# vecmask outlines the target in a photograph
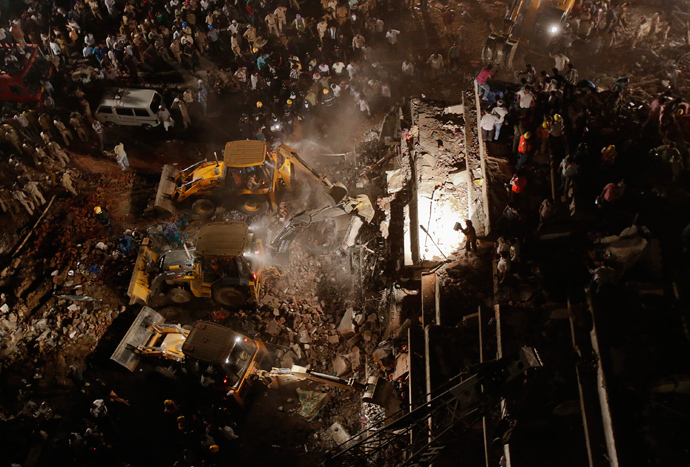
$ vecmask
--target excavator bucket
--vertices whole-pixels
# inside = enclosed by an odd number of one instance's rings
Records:
[[[348,194],[348,190],[343,184],[338,182],[328,189],[327,193],[333,200],[335,205],[336,204],[343,200]]]
[[[150,242],[150,238],[145,238],[142,243],[135,263],[131,279],[128,288],[127,294],[130,298],[130,304],[140,303],[145,304],[151,292],[150,287],[150,274],[147,270],[147,265],[151,262],[158,262],[158,255],[148,246]]]
[[[519,41],[510,37],[494,34],[493,33],[488,36],[482,51],[482,59],[487,62],[491,62],[506,68],[512,68],[512,62],[517,50]]]
[[[285,265],[289,263],[289,253],[291,244],[300,232],[311,224],[329,219],[334,219],[336,227],[333,236],[342,248],[354,245],[355,240],[364,221],[369,222],[373,219],[375,211],[367,195],[359,195],[354,198],[348,198],[334,205],[299,213],[292,217],[283,230],[274,238],[269,247],[274,259],[280,264]]]
[[[121,365],[133,372],[136,368],[140,360],[140,356],[135,350],[137,347],[145,345],[151,337],[151,333],[148,329],[150,325],[163,323],[164,319],[161,315],[151,308],[144,306],[113,353],[110,358]]]
[[[162,215],[175,215],[176,209],[172,197],[178,187],[175,180],[180,172],[174,165],[165,164],[163,168],[154,204],[157,211]]]

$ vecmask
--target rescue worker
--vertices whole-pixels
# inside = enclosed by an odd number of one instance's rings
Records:
[[[74,112],[71,115],[69,122],[71,126],[75,129],[80,140],[85,143],[89,140],[88,134],[84,126],[81,118],[78,113]]]
[[[60,165],[64,168],[70,161],[70,159],[65,152],[60,146],[57,142],[50,141],[47,146],[50,153],[53,158],[57,160]]]
[[[47,202],[38,187],[38,182],[30,180],[24,184],[23,191],[28,194],[31,198],[35,206],[43,205]]]
[[[12,217],[20,212],[19,208],[16,203],[16,200],[6,191],[4,187],[0,187],[0,209],[2,209],[3,213],[9,213]]]
[[[64,144],[67,148],[69,146],[73,138],[71,133],[66,127],[63,122],[56,118],[53,120],[53,124],[63,138]]]
[[[175,98],[172,105],[173,110],[177,109],[180,112],[184,130],[191,126],[191,119],[188,107],[184,100],[179,98]]]
[[[110,227],[111,223],[111,221],[109,217],[106,212],[104,212],[102,208],[100,206],[96,206],[94,209],[96,219],[104,226],[106,227]]]
[[[296,31],[303,33],[306,31],[306,22],[304,18],[299,14],[297,14],[295,19],[292,23],[292,25]]]
[[[16,131],[10,124],[5,124],[1,126],[4,131],[4,139],[15,147],[19,154],[21,154],[22,150],[18,133]]]
[[[494,132],[495,126],[499,120],[499,117],[493,113],[489,109],[485,109],[484,114],[480,120],[480,124],[482,136],[484,142],[491,142],[494,138]]]
[[[514,201],[519,201],[519,195],[523,192],[525,187],[527,183],[527,177],[523,174],[521,170],[518,170],[512,177],[509,183],[510,188],[513,196]]]
[[[549,130],[548,140],[551,153],[555,161],[558,162],[564,158],[566,145],[564,139],[564,122],[563,117],[559,114],[555,114],[553,117],[553,121]]]
[[[283,27],[286,23],[286,18],[287,8],[283,6],[279,6],[275,9],[274,14],[277,19],[278,28],[280,32],[281,34],[283,30]]]
[[[334,101],[334,94],[330,92],[329,88],[324,88],[322,91],[323,94],[321,103],[325,106],[329,107],[329,106],[333,105]]]
[[[202,109],[203,114],[207,116],[207,107],[208,93],[202,79],[199,79],[198,82],[197,99]]]
[[[174,127],[174,121],[171,116],[170,112],[164,105],[160,105],[157,114],[158,119],[162,124],[165,131],[168,132],[170,127]]]
[[[532,143],[531,141],[532,133],[528,131],[523,134],[520,138],[520,141],[518,147],[518,152],[519,158],[516,167],[517,171],[524,165],[532,151]]]
[[[104,150],[106,139],[105,126],[100,122],[94,118],[91,125],[98,138],[99,142],[99,148],[101,152]]]
[[[127,155],[124,148],[124,143],[119,143],[121,144],[116,145],[113,150],[116,156],[116,160],[122,171],[126,171],[129,166],[130,166]]]
[[[493,107],[492,114],[497,116],[499,120],[495,123],[494,130],[494,141],[498,140],[500,135],[500,131],[503,124],[508,113],[508,110],[505,108],[503,100],[498,100],[496,107]]]
[[[41,128],[43,133],[45,133],[49,138],[52,134],[51,121],[49,116],[45,113],[41,113],[38,118],[38,122]]]
[[[26,210],[31,217],[34,212],[35,206],[33,202],[26,196],[25,192],[18,188],[16,188],[12,194],[13,198],[19,202]]]
[[[64,172],[61,178],[61,183],[64,188],[74,197],[78,196],[78,194],[73,185],[73,180],[70,174],[70,173],[69,169],[68,171]]]
[[[617,156],[617,153],[615,145],[611,145],[604,147],[601,151],[601,157],[600,159],[602,164],[608,166],[613,165]]]
[[[169,48],[173,54],[173,55],[178,63],[181,64],[182,62],[182,47],[179,40],[175,39],[171,42],[171,43]]]
[[[276,17],[274,13],[269,12],[264,19],[264,20],[268,29],[269,36],[272,32],[278,37],[280,37],[280,33],[277,26],[278,22],[278,18]],[[323,36],[321,33],[321,37]]]
[[[477,236],[476,231],[470,219],[465,220],[466,227],[464,229],[459,221],[456,225],[456,230],[461,230],[466,237],[465,250],[465,256],[468,257],[470,251],[477,252]]]
[[[547,155],[548,138],[550,130],[552,126],[552,117],[546,116],[543,121],[541,126],[537,129],[537,135],[539,143],[539,147],[538,154],[543,155]]]

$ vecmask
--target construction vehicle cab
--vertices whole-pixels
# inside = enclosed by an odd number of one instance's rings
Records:
[[[242,222],[208,223],[200,229],[196,248],[185,248],[156,253],[152,248],[148,238],[142,242],[127,293],[130,298],[130,304],[139,303],[147,303],[152,296],[160,291],[165,291],[171,301],[179,304],[189,302],[193,297],[202,298],[211,298],[218,304],[228,306],[240,306],[257,301],[260,288],[259,279],[244,253],[254,253],[261,248],[259,241],[255,241],[246,224]]]
[[[154,205],[162,213],[174,214],[180,205],[189,204],[193,213],[203,216],[211,216],[219,203],[232,199],[240,211],[246,214],[260,214],[277,207],[278,192],[283,188],[291,188],[294,178],[294,166],[297,165],[327,188],[330,194],[337,202],[348,193],[343,186],[331,183],[328,179],[309,167],[293,150],[283,144],[274,152],[268,152],[266,143],[261,141],[242,140],[229,142],[225,146],[222,162],[217,159],[213,161],[203,160],[181,171],[172,165],[164,165]]]
[[[205,321],[197,321],[192,327],[164,323],[164,318],[154,310],[144,306],[128,331],[110,358],[133,372],[143,356],[154,357],[184,364],[188,374],[198,380],[203,386],[224,392],[242,405],[252,379],[250,378],[262,365],[267,355],[267,349],[261,340],[254,340],[222,325]]]
[[[250,377],[261,364],[267,355],[266,347],[261,340],[253,340],[219,324],[205,321],[198,321],[194,325],[182,346],[182,351],[186,357],[185,362],[188,373],[199,378],[200,383],[204,386],[223,391],[233,398],[242,406],[250,385],[251,381]]]

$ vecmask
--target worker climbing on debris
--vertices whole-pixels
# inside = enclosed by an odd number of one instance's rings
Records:
[[[483,90],[482,100],[488,101],[488,96],[491,90],[486,81],[493,77],[495,73],[493,64],[489,64],[481,70],[476,79],[476,82],[479,89]]]
[[[477,236],[476,231],[470,219],[465,220],[466,227],[464,229],[460,222],[456,223],[455,230],[460,230],[465,236],[466,243],[465,244],[465,256],[468,257],[470,251],[477,252]]]

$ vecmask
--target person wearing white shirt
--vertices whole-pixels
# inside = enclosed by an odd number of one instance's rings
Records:
[[[339,76],[342,74],[346,67],[346,66],[342,61],[338,61],[331,66],[331,69]]]
[[[348,72],[349,76],[349,79],[352,80],[356,74],[356,67],[353,61],[351,61],[347,66],[346,68]]]
[[[485,110],[485,113],[482,117],[480,121],[480,125],[482,132],[482,136],[485,142],[493,141],[493,134],[496,123],[499,121],[499,117],[488,110]]]
[[[531,108],[532,104],[534,100],[534,96],[531,91],[532,87],[528,85],[523,90],[518,93],[519,107],[523,112]]]
[[[413,63],[409,60],[405,60],[402,64],[402,71],[406,76],[413,77],[415,72],[415,68]]]
[[[387,32],[385,37],[389,44],[389,47],[392,54],[398,53],[397,52],[397,48],[398,36],[400,33],[400,31],[390,28]]]
[[[505,119],[505,117],[508,113],[508,110],[504,107],[504,103],[502,100],[498,100],[496,108],[495,106],[491,113],[495,115],[500,119],[495,123],[494,132],[494,141],[498,140],[500,135],[500,131]]]

